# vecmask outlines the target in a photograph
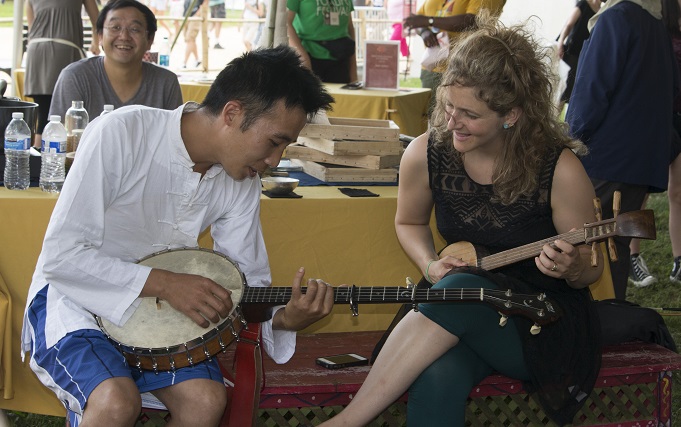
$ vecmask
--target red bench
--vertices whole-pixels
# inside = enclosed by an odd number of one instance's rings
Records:
[[[369,366],[330,370],[316,365],[315,358],[322,356],[351,352],[368,357],[383,332],[355,332],[351,333],[329,333],[299,336],[295,355],[287,364],[277,365],[266,357],[263,362],[264,370],[264,386],[261,391],[256,425],[261,426],[285,426],[316,425],[336,414],[351,401],[369,371]],[[604,351],[601,371],[595,388],[584,407],[575,418],[574,426],[671,426],[671,372],[681,369],[681,355],[654,344],[636,342],[607,347]],[[467,425],[482,426],[553,425],[536,402],[524,392],[521,382],[499,375],[491,375],[472,391],[467,410]],[[406,426],[406,395],[377,418],[372,425]],[[225,367],[233,366],[233,351],[218,356]]]

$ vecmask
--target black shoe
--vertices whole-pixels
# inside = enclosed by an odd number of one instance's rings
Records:
[[[217,42],[214,46],[214,49],[225,49],[218,43]]]
[[[674,258],[673,267],[671,273],[669,277],[672,282],[681,283],[681,256]]]
[[[655,283],[658,280],[652,275],[651,275],[642,257],[638,254],[633,254],[630,258],[630,272],[629,279],[635,286],[640,288],[649,286]]]

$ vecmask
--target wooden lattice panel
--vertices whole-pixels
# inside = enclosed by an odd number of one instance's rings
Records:
[[[318,356],[354,351],[360,354],[370,354],[382,331],[369,332],[337,333],[298,336],[295,356],[284,366],[264,359],[266,381],[260,396],[257,426],[273,427],[300,426],[315,426],[339,413],[356,395],[369,370],[368,366],[336,370],[324,370],[313,362]],[[672,427],[672,371],[681,370],[681,355],[654,344],[635,342],[604,348],[601,370],[593,391],[574,420],[573,426]],[[467,408],[467,425],[472,427],[493,426],[555,426],[548,418],[537,402],[524,392],[522,382],[500,375],[490,375],[472,390]],[[373,427],[406,426],[406,395],[369,425]],[[152,427],[163,425],[166,414],[147,415],[147,421],[138,425]],[[233,354],[227,354],[220,358],[223,366],[232,366]]]
[[[657,383],[640,383],[594,389],[581,411],[575,417],[573,426],[596,426],[623,423],[639,420],[653,420],[658,402],[656,395]],[[539,404],[529,394],[520,394],[479,397],[470,399],[466,409],[466,426],[475,427],[504,427],[525,425],[557,427],[544,412]],[[259,410],[258,427],[315,426],[339,413],[344,408],[341,406],[315,407]],[[406,427],[406,404],[398,401],[371,423],[367,427]]]
[[[269,427],[292,426],[292,427],[315,426],[331,418],[343,410],[343,406],[329,406],[324,408],[316,407],[295,408],[281,409],[270,409],[260,410],[256,426],[259,427]],[[406,404],[398,402],[391,406],[383,413],[366,427],[382,427],[395,426],[406,427]]]
[[[170,419],[170,414],[166,411],[143,411],[134,427],[160,427],[165,426]]]

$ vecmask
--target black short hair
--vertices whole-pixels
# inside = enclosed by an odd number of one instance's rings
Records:
[[[240,101],[244,109],[244,121],[241,126],[241,130],[247,130],[253,122],[269,111],[277,101],[283,100],[287,108],[301,107],[310,118],[319,110],[330,110],[334,99],[326,90],[320,79],[310,70],[303,65],[298,54],[290,46],[281,45],[274,48],[261,48],[246,53],[232,60],[219,74],[210,88],[201,106],[215,116],[219,115],[226,104],[230,101]]]
[[[147,38],[150,39],[154,36],[157,30],[157,21],[155,15],[147,6],[140,2],[135,0],[114,0],[108,2],[100,11],[96,24],[97,32],[101,34],[103,31],[104,25],[109,11],[130,7],[138,9],[145,17],[146,22]]]

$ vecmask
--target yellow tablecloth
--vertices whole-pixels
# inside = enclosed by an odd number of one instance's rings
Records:
[[[290,286],[296,270],[301,266],[306,267],[306,277],[320,277],[334,284],[348,284],[382,286],[404,286],[406,275],[418,280],[420,276],[418,270],[404,254],[397,240],[394,229],[397,187],[365,187],[381,196],[354,198],[346,197],[334,187],[315,187],[300,187],[295,191],[304,198],[296,199],[271,199],[263,196],[261,218],[275,285]],[[48,222],[57,197],[34,188],[24,191],[10,191],[0,187],[0,235],[3,243],[0,247],[0,275],[5,281],[12,301],[11,312],[11,374],[13,378],[14,398],[9,400],[0,399],[0,408],[57,415],[64,415],[63,407],[53,395],[38,382],[28,365],[20,360],[20,333],[27,292]],[[399,306],[392,304],[382,305],[364,305],[359,307],[359,317],[351,317],[349,306],[337,305],[330,316],[311,327],[305,332],[355,331],[385,329]],[[200,240],[201,245],[210,247],[210,235],[205,231]]]
[[[427,111],[430,98],[430,89],[424,88],[416,88],[402,89],[398,91],[380,90],[350,90],[340,89],[341,84],[327,84],[326,87],[335,100],[330,116],[335,117],[361,118],[385,120],[393,120],[400,129],[401,134],[413,136],[418,136],[427,130]],[[190,82],[180,82],[184,102],[191,101],[202,102],[210,85],[202,83]],[[25,100],[23,93],[25,71],[21,68],[13,71],[14,80],[17,96]]]
[[[56,197],[35,189],[24,191],[11,191],[0,188],[0,256],[0,275],[4,280],[12,303],[10,316],[11,320],[11,372],[14,395],[12,399],[0,399],[0,408],[23,411],[56,415],[64,415],[63,407],[50,391],[41,385],[28,366],[28,360],[23,364],[20,357],[20,335],[27,292],[41,247],[43,237]]]
[[[427,111],[430,98],[430,89],[418,88],[402,89],[398,91],[382,90],[351,90],[341,89],[341,84],[326,84],[327,89],[334,98],[335,102],[329,116],[336,117],[359,118],[387,120],[392,120],[399,127],[402,134],[413,136],[418,136],[427,130]],[[207,93],[210,85],[196,82],[181,82],[181,88],[184,102],[190,101],[201,102]]]

